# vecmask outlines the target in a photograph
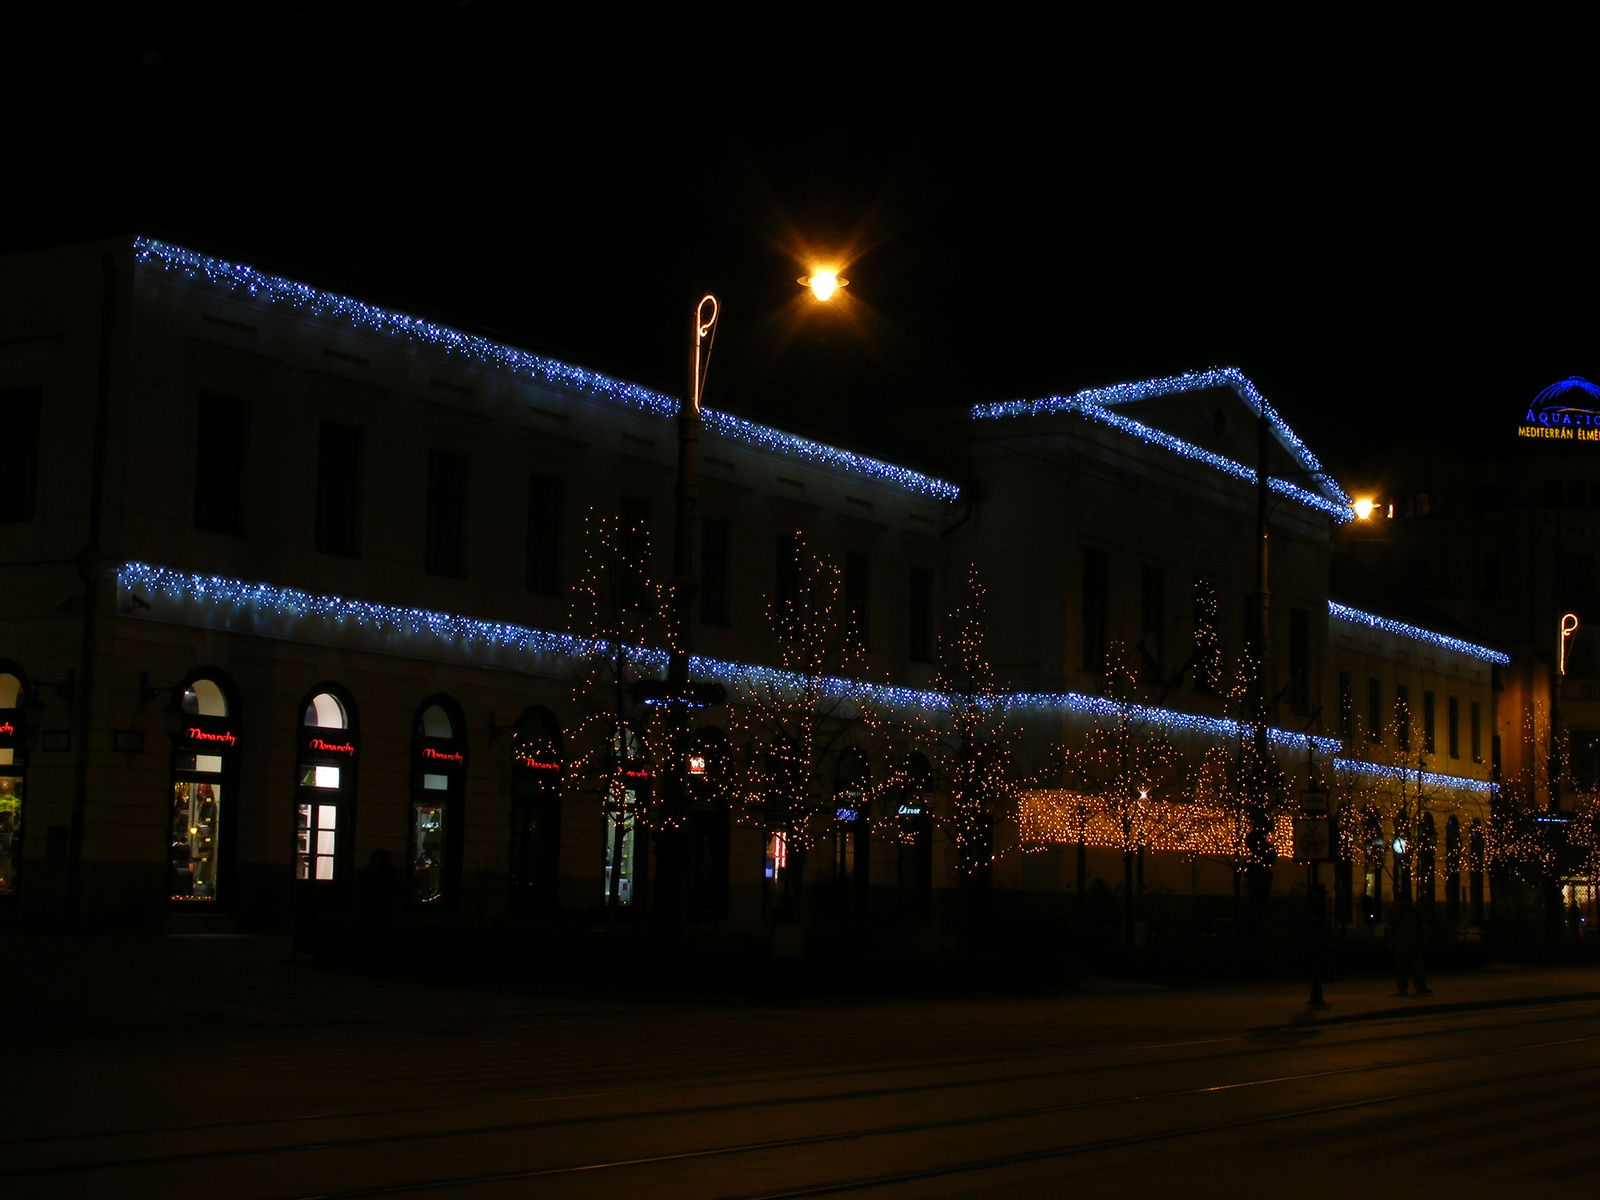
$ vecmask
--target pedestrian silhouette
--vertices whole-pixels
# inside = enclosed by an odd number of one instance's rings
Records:
[[[1394,954],[1396,986],[1396,995],[1406,995],[1408,978],[1414,985],[1416,994],[1420,996],[1430,994],[1424,978],[1421,951],[1421,935],[1419,919],[1409,897],[1403,894],[1397,898],[1391,914],[1392,923],[1390,933]]]

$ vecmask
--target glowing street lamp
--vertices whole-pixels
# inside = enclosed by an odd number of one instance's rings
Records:
[[[810,289],[815,300],[824,303],[831,301],[838,291],[848,285],[849,281],[840,276],[835,268],[827,267],[816,267],[810,276],[798,278],[797,282]]]
[[[1353,507],[1356,518],[1360,520],[1367,520],[1371,515],[1375,506],[1373,501],[1369,498],[1362,498],[1355,501]]]

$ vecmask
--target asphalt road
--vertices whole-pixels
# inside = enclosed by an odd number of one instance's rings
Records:
[[[1175,990],[1093,983],[1064,996],[811,1002],[804,1005],[578,1001],[344,976],[289,962],[282,941],[202,938],[63,942],[0,938],[8,1012],[0,1150],[0,1195],[7,1197],[522,1197],[1033,1197],[1093,1191],[1134,1197],[1155,1189],[1192,1195],[1331,1196],[1366,1190],[1505,1197],[1597,1194],[1600,1167],[1600,969],[1498,970],[1438,977],[1427,1000],[1392,998],[1383,980],[1330,984],[1328,1011],[1307,1013],[1302,985],[1266,984]]]

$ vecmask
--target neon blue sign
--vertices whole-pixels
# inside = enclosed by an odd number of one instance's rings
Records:
[[[1538,393],[1528,407],[1517,435],[1522,437],[1568,439],[1584,441],[1600,441],[1600,407],[1584,407],[1584,401],[1600,402],[1600,386],[1577,375],[1548,386]]]

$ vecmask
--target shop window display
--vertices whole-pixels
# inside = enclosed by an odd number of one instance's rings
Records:
[[[21,855],[24,783],[21,761],[22,730],[21,681],[16,675],[0,672],[0,896],[10,895],[15,890]]]
[[[230,788],[224,777],[225,757],[237,743],[237,737],[227,726],[228,706],[219,685],[205,678],[194,680],[182,694],[180,706],[184,719],[174,750],[170,818],[169,867],[171,899],[177,903],[215,904],[221,883],[221,852]]]
[[[356,744],[351,719],[344,702],[330,692],[318,691],[305,705],[300,734],[296,805],[295,879],[306,884],[340,884],[341,895],[346,889],[350,868],[344,842],[349,839]],[[338,896],[323,897],[334,907],[338,907]]]
[[[639,848],[639,815],[649,797],[650,769],[642,743],[633,729],[625,728],[613,735],[610,756],[613,775],[607,789],[605,840],[603,851],[603,894],[606,905],[629,906],[636,900],[636,852]]]
[[[458,900],[461,857],[462,802],[465,771],[465,746],[459,732],[460,718],[453,701],[441,696],[433,702],[425,702],[415,725],[413,786],[409,822],[410,859],[409,892],[412,904],[434,909],[448,908]]]
[[[561,826],[561,783],[564,763],[559,728],[553,715],[543,708],[529,708],[518,721],[512,742],[509,869],[508,874],[510,907],[516,915],[526,917],[557,906]]]

